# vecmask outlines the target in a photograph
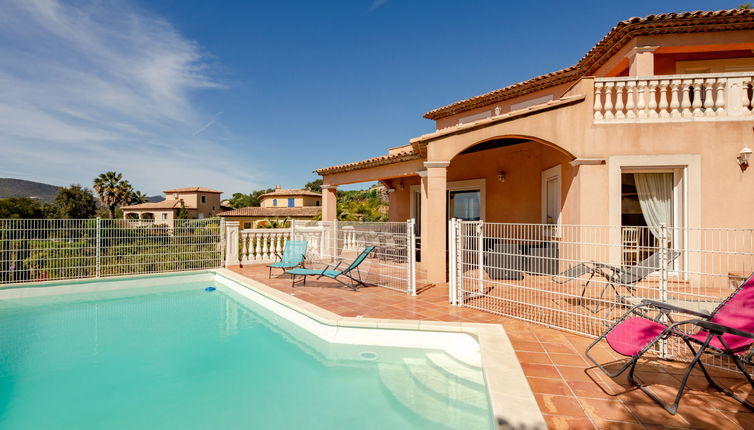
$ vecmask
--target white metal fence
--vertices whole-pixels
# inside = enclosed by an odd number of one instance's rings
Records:
[[[159,221],[108,219],[0,219],[0,284],[6,284],[26,282],[189,270],[220,267],[222,259],[220,219]]]
[[[710,312],[754,271],[754,229],[692,229],[688,228],[521,224],[474,222],[451,220],[449,228],[450,270],[450,301],[456,304],[590,336],[599,335],[631,306],[645,299],[658,300],[689,309]],[[685,346],[671,342],[662,346],[661,354],[671,357],[685,355]]]
[[[416,292],[415,274],[416,268],[415,258],[416,254],[413,220],[406,222],[361,222],[292,220],[290,228],[272,229],[240,229],[238,250],[240,264],[265,264],[275,261],[277,255],[283,255],[285,242],[292,239],[299,240],[308,240],[306,264],[316,266],[341,262],[347,263],[353,260],[368,246],[374,246],[374,250],[358,269],[365,283],[412,294]]]

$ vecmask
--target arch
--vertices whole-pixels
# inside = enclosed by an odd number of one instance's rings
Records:
[[[556,150],[562,153],[571,160],[577,158],[571,152],[556,144],[546,140],[534,136],[514,134],[507,134],[509,135],[504,135],[487,138],[470,144],[459,150],[450,157],[450,160],[462,154],[474,152],[473,148],[478,147],[483,147],[479,150],[493,149],[499,147],[509,146],[521,143],[532,142],[536,142],[548,147]],[[495,146],[490,145],[491,142],[499,142],[499,145]]]
[[[155,218],[154,213],[148,212],[144,212],[142,215],[142,219],[147,220],[154,220]]]

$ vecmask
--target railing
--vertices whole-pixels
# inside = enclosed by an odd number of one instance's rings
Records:
[[[416,253],[413,220],[406,222],[355,222],[333,221],[311,221],[293,220],[290,228],[280,229],[253,229],[235,230],[238,224],[234,222],[227,222],[228,247],[226,253],[226,265],[245,264],[263,264],[271,262],[283,254],[286,242],[290,239],[307,241],[306,267],[319,267],[340,263],[342,268],[351,261],[368,246],[375,246],[374,250],[360,267],[358,272],[366,283],[415,295],[416,287]],[[237,231],[237,240],[232,239]],[[233,259],[234,254],[238,256],[237,260]]]
[[[692,310],[710,312],[754,271],[754,229],[692,229],[688,228],[601,226],[487,223],[452,220],[449,226],[450,252],[450,301],[456,304],[590,336],[599,335],[631,306],[645,299],[659,300]],[[670,340],[658,352],[668,357],[683,358],[687,351],[683,344]]]
[[[136,223],[120,219],[0,219],[0,284],[95,277],[215,268],[221,266],[221,223],[219,219],[162,221],[158,223],[141,220]]]
[[[626,77],[594,78],[594,123],[692,121],[746,120],[754,118],[752,87],[754,80],[754,72],[737,72],[731,73],[668,75],[641,77]]]

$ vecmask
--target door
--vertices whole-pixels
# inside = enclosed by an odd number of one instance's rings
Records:
[[[561,212],[561,166],[559,165],[542,172],[542,195],[541,222],[544,224],[559,224]]]

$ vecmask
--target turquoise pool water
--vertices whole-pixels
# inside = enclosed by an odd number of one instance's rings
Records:
[[[329,344],[228,288],[214,282],[179,277],[151,288],[130,288],[83,294],[68,294],[0,301],[0,428],[15,429],[341,429],[428,429],[433,428],[488,429],[492,426],[481,370],[456,361],[443,352],[415,349]],[[203,291],[210,284],[218,289],[212,292]]]

